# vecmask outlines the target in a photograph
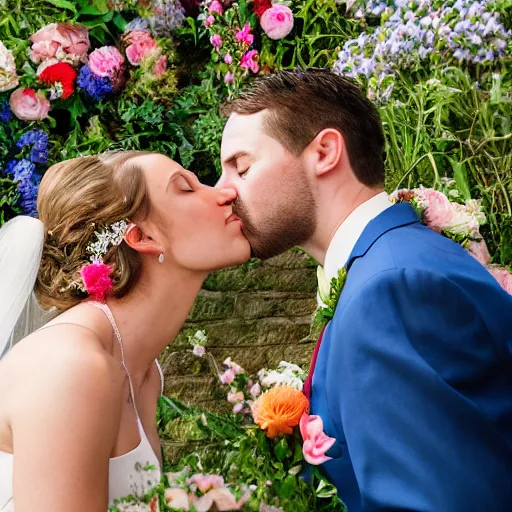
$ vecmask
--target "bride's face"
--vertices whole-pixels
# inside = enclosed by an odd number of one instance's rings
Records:
[[[236,192],[232,189],[217,189],[201,184],[195,175],[164,155],[154,154],[138,157],[146,177],[151,208],[148,219],[154,227],[155,233],[164,253],[165,260],[169,259],[184,268],[196,271],[210,271],[245,262],[250,258],[250,245],[243,235],[241,222],[232,212],[231,202],[236,198]]]

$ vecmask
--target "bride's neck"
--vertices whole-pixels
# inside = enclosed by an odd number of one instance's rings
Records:
[[[107,303],[111,309],[114,316],[122,337],[126,364],[135,383],[140,383],[147,374],[149,368],[167,345],[173,341],[180,331],[188,315],[207,273],[196,273],[162,265],[142,274],[134,290],[122,299],[108,299]]]

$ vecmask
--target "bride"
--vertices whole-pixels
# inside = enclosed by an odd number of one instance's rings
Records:
[[[115,498],[145,491],[161,479],[161,453],[155,418],[157,399],[164,387],[157,357],[180,330],[208,272],[245,261],[250,257],[250,246],[242,234],[241,223],[232,210],[235,190],[210,188],[199,183],[195,175],[161,154],[134,152],[118,152],[72,159],[52,166],[41,181],[38,198],[39,220],[19,216],[0,229],[0,355],[16,340],[17,333],[33,327],[25,321],[44,318],[39,307],[57,310],[60,314],[13,346],[0,362],[0,512],[68,512],[104,512]],[[110,277],[98,278],[94,288],[84,269],[104,268],[110,264]],[[30,299],[34,290],[38,302]]]

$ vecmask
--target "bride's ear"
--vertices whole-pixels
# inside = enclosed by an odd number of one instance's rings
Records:
[[[125,233],[124,239],[128,246],[140,253],[154,255],[158,256],[162,251],[162,250],[158,243],[152,238],[144,233],[140,226],[134,223],[130,223]]]

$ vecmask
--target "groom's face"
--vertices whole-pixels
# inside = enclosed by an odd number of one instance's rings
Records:
[[[316,224],[316,207],[309,180],[306,166],[301,155],[295,156],[274,138],[266,133],[263,121],[267,113],[265,111],[251,115],[231,115],[224,130],[221,149],[222,175],[217,186],[234,188],[238,195],[233,207],[234,212],[240,217],[243,223],[243,232],[251,244],[253,256],[264,259],[274,256],[295,246],[304,244],[313,234]]]

